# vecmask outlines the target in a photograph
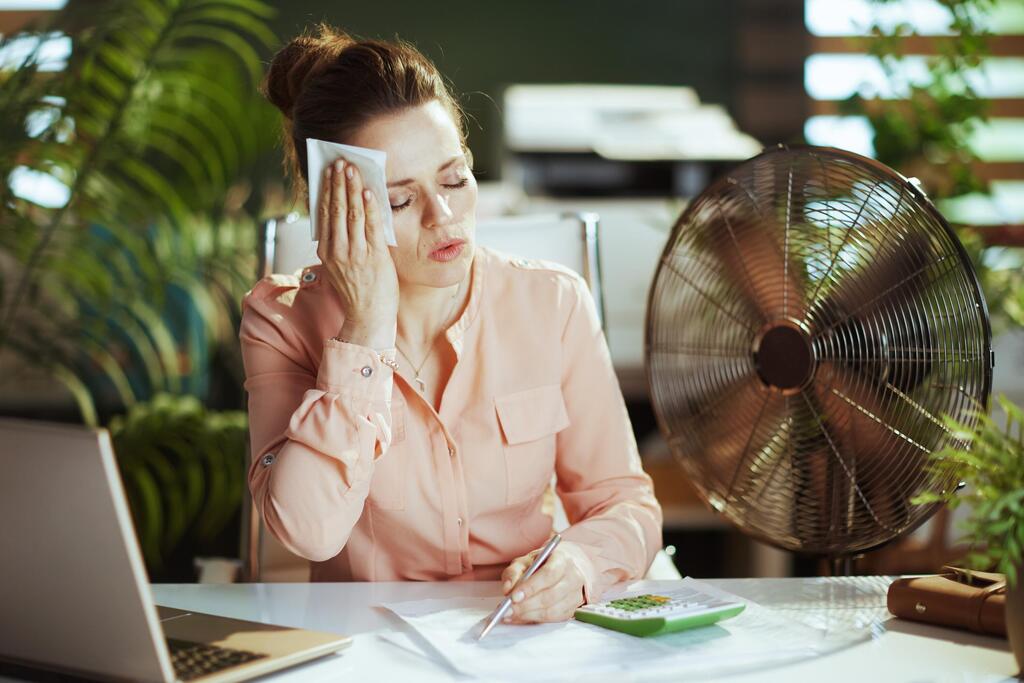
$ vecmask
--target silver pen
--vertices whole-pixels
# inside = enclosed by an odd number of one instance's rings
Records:
[[[512,604],[512,598],[518,586],[533,575],[547,559],[561,540],[560,534],[555,533],[547,543],[535,557],[532,563],[511,589],[508,596],[498,606],[490,619],[478,637],[478,641],[483,639],[503,617]]]

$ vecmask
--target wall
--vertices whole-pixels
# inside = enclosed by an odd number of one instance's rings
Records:
[[[284,40],[321,19],[362,37],[387,38],[402,37],[433,59],[463,97],[463,106],[477,123],[470,122],[470,141],[482,179],[497,178],[500,147],[500,103],[502,86],[513,83],[587,82],[686,85],[694,87],[703,101],[731,106],[734,77],[735,0],[638,0],[628,4],[603,0],[483,2],[456,0],[442,3],[402,0],[391,2],[324,2],[320,0],[279,6],[275,30]]]

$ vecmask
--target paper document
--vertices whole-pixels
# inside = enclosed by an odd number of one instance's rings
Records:
[[[722,674],[756,666],[814,656],[826,650],[820,631],[688,578],[681,586],[748,604],[741,616],[708,626],[652,638],[640,638],[574,620],[553,624],[523,625],[498,624],[483,642],[476,639],[482,625],[495,608],[498,598],[461,598],[445,600],[426,600],[384,605],[413,627],[416,637],[386,634],[381,637],[407,649],[418,642],[425,656],[440,660],[462,673],[493,679],[512,680],[574,679],[582,672],[628,670],[634,678],[639,674]]]
[[[393,225],[392,214],[388,198],[385,167],[386,161],[386,153],[378,150],[307,138],[307,166],[311,239],[317,241],[318,219],[317,205],[322,177],[329,165],[340,158],[358,167],[365,188],[373,192],[375,200],[379,203],[379,214],[382,219],[385,239],[387,246],[397,246]]]

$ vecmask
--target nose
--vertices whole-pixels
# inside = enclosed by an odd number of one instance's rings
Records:
[[[454,215],[449,205],[448,197],[439,193],[434,193],[432,197],[428,200],[428,205],[424,215],[423,220],[425,227],[433,227],[447,223],[452,219]]]

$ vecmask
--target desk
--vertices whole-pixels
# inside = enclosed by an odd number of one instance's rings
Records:
[[[889,581],[879,576],[829,579],[736,579],[708,580],[711,584],[820,627],[844,631],[859,629],[871,637],[853,646],[813,660],[727,677],[731,683],[772,681],[799,682],[867,681],[871,683],[894,681],[949,681],[970,682],[1009,681],[1016,669],[1007,641],[892,619],[885,608],[885,592]],[[279,676],[280,681],[346,680],[359,681],[465,681],[446,669],[380,640],[371,633],[400,627],[403,623],[390,613],[373,607],[379,603],[460,596],[498,596],[497,582],[412,583],[153,585],[154,597],[159,604],[253,620],[358,636],[348,652]],[[676,582],[642,581],[630,586],[654,592],[666,590]],[[593,683],[593,676],[580,679]]]

